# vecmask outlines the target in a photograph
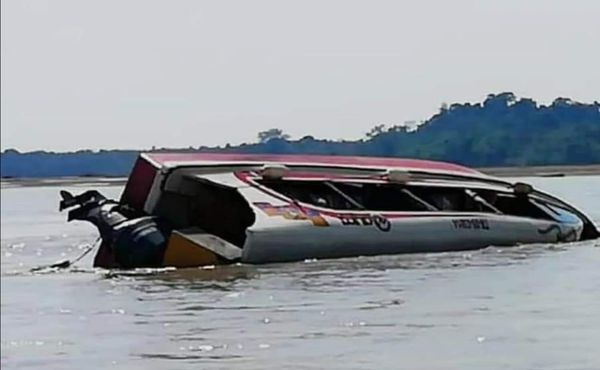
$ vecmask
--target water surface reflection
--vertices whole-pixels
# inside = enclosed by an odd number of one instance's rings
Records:
[[[92,368],[142,369],[165,368],[262,369],[266,368],[315,369],[329,368],[428,369],[497,369],[501,368],[598,369],[600,362],[598,351],[600,319],[600,252],[599,241],[556,245],[531,245],[508,248],[491,247],[478,251],[353,258],[255,266],[237,265],[200,269],[143,269],[131,271],[110,271],[91,268],[89,259],[72,269],[28,272],[28,268],[74,256],[95,239],[94,230],[83,224],[66,224],[56,209],[56,188],[3,189],[2,215],[1,368],[87,369]],[[599,179],[543,179],[550,190],[580,205],[590,214],[597,215],[600,204]]]

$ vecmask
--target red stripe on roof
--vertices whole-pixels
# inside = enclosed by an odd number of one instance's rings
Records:
[[[145,153],[151,160],[162,166],[166,165],[189,164],[196,162],[201,165],[205,162],[254,162],[263,163],[302,164],[328,165],[335,166],[356,166],[392,168],[406,168],[418,170],[427,170],[450,171],[468,174],[481,174],[480,172],[466,167],[450,163],[426,160],[376,157],[345,156],[301,155],[246,154],[216,153]]]

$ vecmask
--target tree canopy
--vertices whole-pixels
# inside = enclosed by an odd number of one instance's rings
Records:
[[[600,103],[596,102],[590,104],[580,103],[567,98],[558,98],[549,105],[538,105],[534,100],[527,98],[517,98],[514,94],[508,93],[490,94],[482,103],[444,104],[438,113],[416,127],[377,125],[367,133],[365,139],[353,141],[333,141],[306,136],[298,140],[292,140],[281,129],[275,128],[258,133],[258,143],[243,144],[238,146],[188,148],[184,149],[158,149],[166,151],[189,151],[296,154],[356,155],[418,158],[447,161],[472,166],[580,165],[600,163]],[[137,151],[114,151],[62,153],[33,152],[24,153],[9,149],[0,154],[1,176],[24,177],[102,175],[125,176],[130,169],[136,156]]]
[[[259,142],[260,143],[266,143],[272,139],[281,139],[285,140],[289,139],[289,135],[285,134],[281,129],[276,128],[272,128],[265,131],[260,131],[257,135]]]

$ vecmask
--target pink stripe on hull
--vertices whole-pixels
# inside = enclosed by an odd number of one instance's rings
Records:
[[[223,163],[232,162],[282,163],[293,164],[306,164],[325,165],[350,167],[355,166],[394,168],[406,168],[418,170],[432,170],[457,172],[467,174],[481,174],[478,171],[462,166],[450,163],[425,160],[375,157],[343,156],[299,155],[244,154],[203,153],[148,153],[147,156],[159,164],[163,165],[192,164],[189,162],[198,162],[198,165],[202,165],[202,162],[219,162]]]

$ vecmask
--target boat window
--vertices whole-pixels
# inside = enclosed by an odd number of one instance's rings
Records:
[[[258,182],[267,187],[296,201],[338,210],[364,210],[389,211],[433,211],[437,209],[428,204],[401,186],[393,184],[375,184],[340,182],[314,181],[274,180],[259,180]]]
[[[445,187],[410,187],[409,189],[418,196],[441,210],[447,211],[470,212],[480,212],[504,214],[525,217],[540,219],[553,220],[551,213],[546,211],[525,196],[518,196],[508,193],[502,193],[491,190],[483,189],[469,189]]]
[[[466,189],[465,191],[468,196],[474,201],[474,207],[478,208],[480,212],[491,212],[501,214],[502,212],[492,204],[495,202],[496,196],[495,192],[487,190],[478,190]]]
[[[354,193],[354,197],[345,193],[344,191],[340,190],[340,187],[344,186],[342,185],[344,184],[335,185],[330,182],[326,182],[324,183],[341,196],[352,205],[356,208],[361,210],[365,209],[365,206],[358,202],[362,202],[364,199],[360,195],[360,193]],[[349,190],[355,190],[356,188],[357,187],[353,187],[350,189],[346,189]]]
[[[535,218],[540,219],[553,220],[553,217],[535,204],[526,196],[517,196],[513,194],[501,193],[497,193],[493,201],[493,205],[503,213],[505,214],[517,216]]]
[[[434,207],[419,199],[404,187],[396,184],[349,184],[341,183],[335,185],[355,199],[359,199],[366,209],[381,211],[432,211],[436,210]]]
[[[563,208],[553,205],[545,203],[538,201],[532,201],[535,205],[544,210],[556,220],[563,223],[576,223],[581,222],[580,218],[571,212],[566,210]]]
[[[458,187],[430,186],[421,186],[386,183],[359,183],[335,181],[269,180],[261,179],[259,183],[293,200],[321,207],[339,210],[405,211],[415,211],[419,212],[434,211],[491,213],[551,220],[557,217],[534,203],[527,196],[519,196],[509,193],[502,193],[485,189],[473,189]],[[561,217],[568,217],[565,212],[561,212]],[[554,213],[560,212],[554,209]]]
[[[335,209],[350,210],[361,209],[360,204],[362,203],[357,199],[348,199],[349,196],[344,196],[338,188],[321,181],[264,180],[260,181],[260,183],[293,200],[321,207]]]
[[[419,198],[432,205],[436,208],[443,211],[468,212],[476,212],[499,213],[498,209],[488,202],[489,195],[483,191],[478,191],[456,187],[435,187],[413,186],[407,188]]]

